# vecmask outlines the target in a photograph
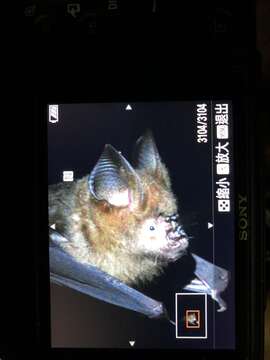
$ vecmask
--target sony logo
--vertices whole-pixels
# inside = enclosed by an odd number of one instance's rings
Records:
[[[239,239],[242,240],[248,240],[248,212],[247,201],[247,197],[246,195],[244,196],[240,194],[238,194],[238,199],[239,219],[238,223],[239,229]]]

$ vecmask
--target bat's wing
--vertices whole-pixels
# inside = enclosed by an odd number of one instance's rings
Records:
[[[168,318],[167,312],[163,304],[148,297],[136,290],[128,286],[117,279],[100,270],[96,267],[78,262],[75,258],[68,254],[60,245],[68,240],[56,231],[50,228],[50,278],[52,282],[59,285],[63,285],[103,301],[128,309],[141,313],[151,318]]]
[[[216,311],[220,312],[225,311],[227,308],[226,302],[221,298],[220,294],[227,288],[229,281],[229,272],[226,270],[213,264],[198,256],[194,254],[191,254],[195,261],[196,265],[194,273],[196,277],[183,289],[195,292],[201,292],[209,294],[219,305],[221,307]]]

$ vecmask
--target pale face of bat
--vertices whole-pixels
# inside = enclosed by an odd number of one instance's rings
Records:
[[[187,236],[181,226],[175,221],[171,221],[167,218],[160,215],[159,217],[155,218],[154,217],[146,219],[139,228],[137,234],[138,243],[138,248],[143,252],[157,256],[170,261],[174,261],[178,259],[184,252],[188,246],[188,240]],[[174,217],[176,218],[176,214]]]

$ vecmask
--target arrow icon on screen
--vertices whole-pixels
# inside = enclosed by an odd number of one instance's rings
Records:
[[[55,230],[56,228],[56,224],[52,224],[50,227]]]
[[[130,104],[128,104],[125,109],[126,110],[132,110],[132,108]]]
[[[133,347],[135,343],[135,341],[129,341],[129,344]]]
[[[214,225],[212,223],[208,222],[208,229],[212,228]]]

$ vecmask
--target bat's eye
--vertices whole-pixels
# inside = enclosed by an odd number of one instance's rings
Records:
[[[152,232],[153,231],[155,230],[155,227],[151,225],[149,228]]]

